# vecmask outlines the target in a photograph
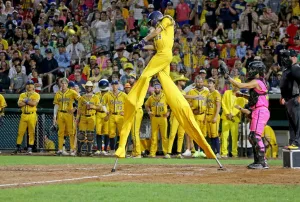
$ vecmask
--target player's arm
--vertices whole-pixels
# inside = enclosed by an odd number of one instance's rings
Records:
[[[246,89],[244,88],[249,89],[258,88],[259,86],[256,80],[253,80],[247,83],[241,83],[236,81],[232,78],[229,78],[230,83],[239,88]]]
[[[154,46],[152,45],[145,45],[143,48],[143,50],[156,50]]]
[[[25,106],[26,104],[24,101],[24,96],[25,95],[21,94],[18,101],[18,106],[21,107]]]
[[[251,114],[251,111],[245,108],[240,107],[242,106],[236,105],[235,108],[237,108],[239,110],[243,113],[248,115]]]
[[[145,37],[142,39],[146,42],[149,41],[154,38],[161,33],[163,29],[159,26],[156,28],[155,29],[155,30],[151,32]]]
[[[216,121],[220,112],[221,107],[221,103],[222,102],[218,101],[216,103],[216,112],[214,116],[214,120]]]
[[[150,100],[151,98],[150,96],[147,101],[145,103],[145,108],[149,116],[153,115],[152,114],[151,109],[150,105],[151,106]]]

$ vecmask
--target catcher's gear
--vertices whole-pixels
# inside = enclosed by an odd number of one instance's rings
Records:
[[[55,133],[59,132],[58,131],[58,126],[56,125],[52,125],[50,128],[50,132]]]
[[[142,50],[145,45],[146,45],[146,41],[143,39],[137,44],[133,45],[134,50],[135,49],[138,49]]]
[[[78,133],[78,137],[77,138],[79,142],[84,142],[85,138],[85,132],[83,131],[79,131]]]
[[[229,75],[229,71],[227,66],[224,61],[221,61],[220,65],[218,70],[219,72],[222,76]]]
[[[253,88],[249,90],[249,96],[248,103],[249,107],[255,106],[258,100],[259,96],[263,96],[267,95],[267,92],[261,93],[256,92],[254,89],[255,88]],[[267,86],[265,83],[263,79],[257,79],[263,81],[263,83]]]
[[[262,61],[254,61],[249,64],[248,79],[250,80],[254,79],[257,74],[259,74],[259,76],[263,77],[266,69],[266,67]]]
[[[157,25],[158,21],[159,21],[163,18],[163,14],[159,11],[155,11],[151,12],[148,16],[149,21],[149,25],[155,27]]]
[[[99,87],[101,91],[108,91],[109,89],[109,81],[106,79],[101,79],[98,84],[98,88]]]
[[[89,142],[93,142],[94,140],[94,132],[92,131],[87,131],[87,141]]]

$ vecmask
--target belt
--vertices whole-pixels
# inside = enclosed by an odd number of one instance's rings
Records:
[[[22,114],[27,114],[25,115],[36,113],[34,112],[25,112]]]
[[[59,110],[59,112],[66,113],[68,112],[65,110]]]
[[[201,113],[194,114],[197,115],[201,115],[205,113],[203,112]]]
[[[100,113],[105,113],[105,111],[97,111]]]
[[[205,114],[208,115],[214,115],[212,114]]]
[[[96,114],[92,114],[88,115],[84,115],[82,116],[89,117],[94,116]]]
[[[115,112],[111,114],[115,115],[118,115],[120,113]]]
[[[160,115],[155,115],[155,117],[163,117]]]

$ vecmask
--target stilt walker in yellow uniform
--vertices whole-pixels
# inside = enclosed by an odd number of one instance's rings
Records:
[[[40,95],[39,94],[35,92],[34,86],[34,82],[32,80],[28,80],[26,84],[26,92],[21,94],[18,101],[18,106],[22,108],[21,109],[22,113],[20,121],[19,126],[17,141],[17,148],[14,154],[21,152],[21,143],[22,145],[24,135],[27,129],[28,129],[29,142],[28,147],[27,154],[32,154],[32,148],[34,144],[35,136],[35,130],[37,119],[37,115],[36,113],[38,104],[40,99]]]
[[[103,109],[99,111],[97,111],[96,116],[96,139],[98,150],[94,153],[97,155],[104,154],[102,155],[107,155],[107,149],[109,141],[108,130],[109,125],[108,121],[109,117],[108,111],[105,106],[103,97],[109,90],[109,81],[106,79],[101,79],[98,84],[98,86],[100,90],[100,92],[97,92],[96,95],[97,96],[99,97],[100,103],[103,107]],[[102,150],[102,137],[104,140],[104,150]]]
[[[87,156],[92,156],[92,144],[94,140],[94,135],[96,120],[96,111],[98,111],[102,110],[102,106],[100,103],[99,97],[97,96],[93,93],[93,89],[94,85],[91,81],[88,81],[85,85],[86,93],[80,97],[78,104],[77,122],[79,122],[79,131],[77,139],[78,139],[78,146],[77,155],[80,156],[82,155],[82,147],[85,142],[87,142]]]
[[[170,71],[170,63],[172,60],[172,49],[174,41],[174,30],[175,22],[172,17],[163,15],[160,11],[155,11],[149,14],[150,24],[156,28],[142,40],[139,43],[135,48],[156,50],[156,54],[152,58],[139,79],[130,92],[127,100],[125,104],[125,122],[121,132],[120,146],[116,153],[117,157],[125,158],[125,148],[128,136],[133,124],[136,112],[142,105],[148,89],[150,80],[154,75],[158,74],[158,77],[163,88],[169,105],[180,124],[191,137],[205,150],[208,157],[211,158],[216,158],[214,154],[203,136],[195,120],[192,112],[188,103],[172,80],[169,75]],[[150,39],[154,39],[154,46],[150,45],[145,45]]]
[[[134,122],[131,129],[131,134],[133,142],[133,150],[131,156],[133,158],[142,158],[141,153],[140,133],[140,129],[144,113],[142,107],[140,107],[136,112],[135,119],[134,117]],[[136,76],[134,73],[130,73],[129,76],[128,82],[130,85],[131,86],[130,91],[135,84],[136,80]]]
[[[220,115],[219,115],[221,107],[221,96],[219,92],[215,89],[215,81],[213,78],[209,78],[211,79],[208,79],[208,85],[209,93],[207,97],[207,110],[206,114],[207,132],[209,139],[210,137],[211,142],[211,146],[213,150],[216,154],[217,158],[220,158],[220,144],[218,131],[219,129]]]
[[[112,81],[112,90],[104,95],[103,99],[106,107],[107,106],[109,110],[109,128],[110,148],[111,152],[109,153],[114,154],[115,147],[118,145],[120,132],[122,128],[124,120],[124,108],[125,100],[127,99],[127,95],[125,93],[118,90],[119,86],[119,82],[117,80],[113,80],[115,81]],[[115,138],[117,135],[117,144],[115,144]],[[118,131],[118,137],[117,134],[117,129]]]
[[[194,88],[188,92],[188,95],[197,95],[202,96],[198,99],[194,99],[190,100],[189,99],[191,107],[193,111],[194,116],[199,127],[204,137],[208,136],[207,135],[206,118],[207,101],[207,97],[209,93],[209,90],[205,87],[205,82],[202,77],[199,74],[195,79],[195,88]],[[195,158],[201,157],[199,158],[205,158],[206,156],[204,152],[198,147],[198,145],[193,143],[193,139],[192,141],[188,136],[187,139],[187,145],[189,146],[184,154],[185,155],[190,154],[188,155],[192,155],[190,150],[193,146],[194,145],[195,147],[195,153],[191,156]]]
[[[168,142],[167,131],[168,125],[167,118],[170,114],[168,110],[167,99],[163,92],[161,92],[161,85],[159,84],[155,84],[154,87],[154,94],[149,97],[145,104],[146,111],[147,111],[150,117],[151,121],[151,142],[150,153],[150,157],[156,157],[158,138],[158,133],[159,131],[162,141],[162,147],[164,155],[168,154],[167,153],[168,147]]]
[[[223,96],[222,101],[222,107],[223,111],[221,116],[222,122],[222,134],[221,138],[222,142],[221,151],[221,157],[223,158],[227,158],[228,156],[228,142],[229,132],[230,132],[232,140],[232,144],[231,142],[232,147],[231,152],[233,157],[238,157],[238,151],[237,147],[238,137],[238,128],[240,120],[241,115],[239,110],[234,107],[237,105],[244,107],[247,102],[248,101],[244,98],[235,96],[239,93],[239,88],[234,86],[232,90],[226,90]],[[241,82],[241,80],[237,78],[235,79],[237,82]]]
[[[80,96],[77,92],[73,90],[68,88],[69,81],[65,78],[64,77],[61,81],[61,90],[56,93],[55,95],[53,105],[54,103],[54,110],[53,125],[57,124],[58,128],[58,150],[57,155],[70,155],[65,151],[63,150],[64,138],[65,136],[69,136],[70,146],[70,153],[71,157],[76,155],[75,148],[75,135],[74,130],[75,126],[74,121],[74,108],[73,108],[75,100],[78,100]]]

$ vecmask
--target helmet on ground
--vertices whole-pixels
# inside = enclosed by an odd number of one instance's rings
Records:
[[[163,14],[159,11],[155,11],[151,12],[148,16],[149,22],[151,26],[155,27],[157,25],[158,21],[159,21],[163,18]]]
[[[109,81],[106,79],[101,79],[98,84],[98,88],[99,87],[101,91],[108,91],[109,89]]]
[[[265,74],[266,67],[262,61],[254,61],[249,64],[248,79],[254,79],[257,74],[259,74],[260,77],[264,77],[264,72]]]

